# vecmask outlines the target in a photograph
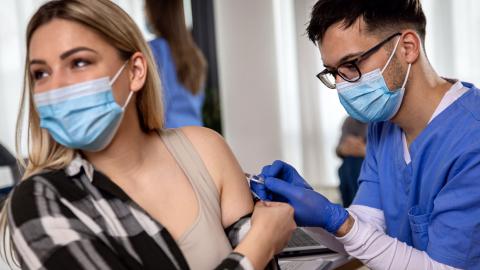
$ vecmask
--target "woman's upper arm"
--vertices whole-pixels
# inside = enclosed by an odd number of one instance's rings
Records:
[[[231,150],[223,138],[216,132],[206,128],[196,127],[181,128],[185,134],[193,144],[199,153],[215,183],[219,192],[222,215],[222,223],[225,228],[229,226],[239,219],[247,214],[252,212],[254,206],[250,190],[243,171]]]

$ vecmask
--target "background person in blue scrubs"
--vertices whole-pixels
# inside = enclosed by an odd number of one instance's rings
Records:
[[[339,188],[344,208],[350,206],[355,196],[358,189],[358,179],[365,156],[366,150],[366,142],[367,124],[361,122],[351,117],[347,117],[343,123],[342,127],[342,131],[336,151],[337,156],[342,159],[342,163],[338,170],[338,174],[340,182]]]
[[[480,269],[480,90],[471,84],[439,77],[428,60],[424,48],[426,20],[419,0],[320,0],[315,4],[307,31],[310,39],[318,45],[325,69],[316,76],[329,88],[336,89],[341,103],[351,117],[369,123],[366,156],[359,178],[359,190],[351,206],[347,209],[328,201],[324,196],[315,192],[293,167],[281,161],[277,161],[262,170],[266,185],[252,184],[252,189],[265,200],[288,201],[294,208],[297,225],[321,227],[331,233],[324,237],[340,242],[349,254],[359,259],[372,269],[452,269],[457,268]]]
[[[205,95],[203,90],[206,78],[207,64],[203,54],[195,43],[185,23],[184,9],[182,0],[145,0],[145,7],[146,17],[152,32],[158,37],[148,43],[153,53],[162,82],[164,96],[165,114],[165,128],[176,128],[184,126],[203,126],[202,109],[204,102]]]

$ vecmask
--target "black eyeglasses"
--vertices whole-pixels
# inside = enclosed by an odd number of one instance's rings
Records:
[[[358,66],[359,63],[367,58],[377,51],[385,44],[395,37],[402,34],[398,32],[388,37],[381,42],[352,60],[349,60],[338,65],[337,68],[331,69],[326,68],[321,72],[316,75],[319,80],[326,86],[329,88],[334,89],[336,88],[336,78],[338,74],[343,80],[350,82],[355,82],[361,79],[362,74]]]

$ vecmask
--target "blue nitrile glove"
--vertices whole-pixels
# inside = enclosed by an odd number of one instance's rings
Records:
[[[336,233],[341,226],[346,220],[349,214],[342,206],[332,203],[322,195],[310,189],[304,187],[300,187],[277,178],[269,177],[265,179],[265,188],[272,193],[274,198],[278,198],[290,204],[294,209],[294,215],[297,225],[311,227],[321,227],[331,233]]]
[[[270,165],[263,167],[261,175],[265,178],[272,177],[280,179],[292,184],[295,186],[302,187],[313,190],[313,189],[300,175],[293,166],[290,165],[285,162],[277,160]]]
[[[295,186],[302,187],[313,190],[313,189],[298,173],[292,166],[282,161],[277,160],[270,165],[264,166],[260,175],[264,178],[271,177],[282,179],[294,185]],[[259,183],[251,182],[250,185],[251,190],[262,200],[273,201],[280,201],[285,202],[284,198],[280,196],[277,196],[266,190],[265,186]]]
[[[250,188],[252,193],[259,199],[265,201],[275,201],[273,198],[273,194],[266,189],[264,185],[265,184],[262,184],[251,181],[250,184]]]

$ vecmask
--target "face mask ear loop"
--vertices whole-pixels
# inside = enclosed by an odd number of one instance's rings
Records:
[[[394,55],[398,46],[401,37],[399,37],[390,56],[385,65],[382,69],[381,71],[382,75],[385,69],[386,69]]]
[[[412,66],[411,62],[408,66],[406,76],[402,85],[402,88],[400,89],[404,89],[406,85],[409,75],[411,68],[411,64]]]
[[[122,110],[126,110],[125,109],[128,105],[130,101],[133,96],[134,92],[132,91],[130,91],[130,92],[125,103],[122,107]]]
[[[128,59],[124,64],[114,76],[112,80],[109,82],[110,86],[112,86],[121,74],[122,72],[125,68],[128,62]]]

